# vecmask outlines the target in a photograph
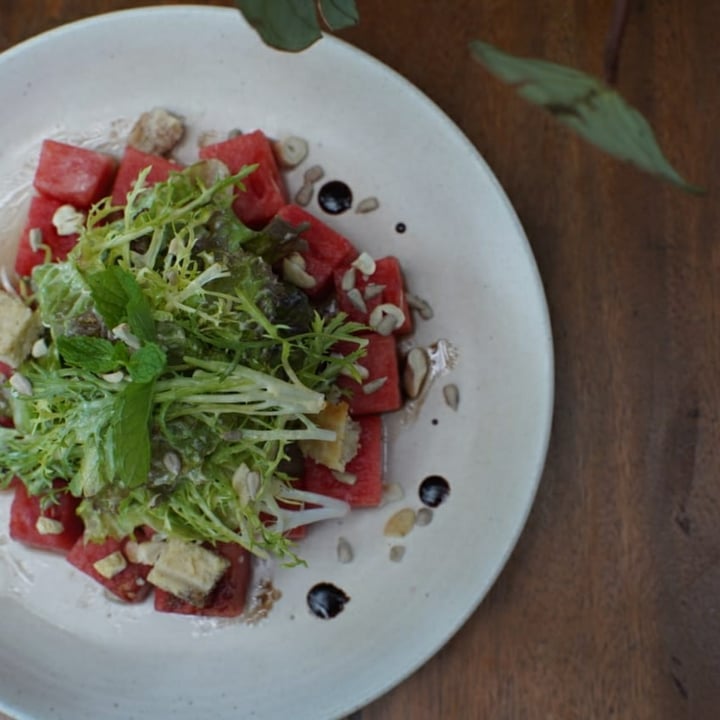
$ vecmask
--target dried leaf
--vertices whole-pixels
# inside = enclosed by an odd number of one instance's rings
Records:
[[[597,78],[569,67],[541,60],[519,58],[505,53],[484,42],[472,41],[471,47],[474,57],[489,71],[504,82],[514,85],[522,97],[545,108],[558,120],[601,149],[618,158],[629,161],[644,170],[658,175],[691,193],[705,192],[684,180],[664,156],[647,120],[624,100],[621,95]]]

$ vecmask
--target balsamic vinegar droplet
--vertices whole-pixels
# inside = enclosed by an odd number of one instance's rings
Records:
[[[423,504],[432,508],[438,507],[448,496],[450,492],[450,487],[448,481],[441,476],[436,475],[432,475],[425,478],[421,484],[419,490],[419,495]]]
[[[307,604],[312,613],[318,617],[324,619],[332,619],[344,609],[345,604],[350,601],[350,597],[343,591],[331,583],[321,582],[312,587],[307,595]]]
[[[407,229],[406,224],[402,222],[398,222],[395,227],[396,232],[400,234],[401,234],[405,233]]]
[[[322,209],[326,212],[334,215],[342,213],[349,209],[352,205],[353,196],[350,187],[345,183],[338,180],[334,180],[326,183],[322,186],[318,194],[318,201]]]

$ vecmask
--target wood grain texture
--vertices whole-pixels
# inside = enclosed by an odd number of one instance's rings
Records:
[[[720,166],[720,42],[720,3],[700,0],[633,2],[623,45],[619,89],[650,119],[668,156],[688,179],[710,189],[704,200],[688,196],[594,150],[488,76],[468,55],[467,41],[479,37],[514,53],[543,57],[600,74],[613,1],[551,0],[359,0],[362,25],[341,35],[395,68],[435,100],[471,139],[495,171],[524,224],[544,280],[554,328],[557,366],[556,413],[547,466],[529,523],[507,567],[481,607],[446,647],[408,680],[353,716],[353,720],[499,719],[504,720],[712,720],[720,716],[720,285],[715,278],[720,264],[720,207],[715,172]],[[145,4],[107,0],[0,0],[0,50],[38,32],[86,15]]]

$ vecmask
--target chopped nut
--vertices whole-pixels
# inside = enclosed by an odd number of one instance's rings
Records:
[[[351,264],[352,266],[361,272],[364,276],[370,276],[375,273],[376,267],[375,260],[367,253],[363,251]]]
[[[369,317],[368,324],[380,334],[388,336],[396,329],[402,326],[405,321],[405,315],[401,308],[391,303],[382,303],[374,308]]]
[[[356,270],[354,267],[350,267],[343,275],[341,282],[341,289],[346,292],[347,292],[355,288],[356,276]]]
[[[85,214],[69,204],[64,204],[57,208],[52,218],[52,223],[59,236],[67,236],[80,233],[85,222]]]
[[[364,299],[369,300],[375,298],[383,292],[386,286],[384,284],[368,283],[365,288],[364,293]]]
[[[148,112],[142,113],[131,130],[128,139],[128,145],[146,153],[161,155],[169,153],[182,139],[185,129],[182,119],[162,108],[155,108]]]
[[[61,534],[64,530],[63,523],[55,519],[43,516],[38,516],[35,526],[38,532],[42,535],[54,535]]]
[[[103,380],[112,384],[116,384],[122,382],[125,377],[124,372],[120,370],[100,375]]]
[[[379,206],[379,202],[376,197],[372,196],[373,197],[368,197],[360,201],[356,207],[355,212],[361,214],[370,212],[376,210]]]
[[[163,457],[163,466],[173,475],[178,475],[182,468],[182,464],[180,456],[176,453],[168,450]]]
[[[336,480],[344,484],[350,485],[354,485],[357,481],[357,477],[355,474],[343,471],[332,470],[332,474]]]
[[[130,540],[125,544],[124,551],[128,559],[132,562],[147,565],[154,565],[158,558],[163,548],[165,541],[153,539],[149,541],[140,543]]]
[[[280,166],[286,169],[291,169],[296,167],[302,163],[307,157],[309,150],[307,141],[302,138],[294,136],[290,136],[278,142],[273,143],[273,148]]]
[[[123,554],[119,551],[115,551],[107,556],[93,563],[93,567],[103,578],[110,579],[124,570],[127,566],[127,562]]]
[[[411,508],[403,508],[391,516],[386,523],[384,530],[384,535],[390,537],[404,537],[411,531],[416,521],[416,516],[415,511]]]
[[[40,248],[42,244],[43,240],[43,234],[40,228],[35,227],[35,228],[30,229],[28,236],[28,242],[30,247],[33,252],[37,252]]]
[[[239,498],[242,505],[247,505],[255,498],[260,487],[261,481],[260,474],[256,471],[252,471],[245,463],[241,463],[241,465],[236,469],[232,479],[232,484]]]
[[[448,384],[443,387],[443,395],[446,403],[452,410],[457,410],[459,406],[459,390],[456,384]]]
[[[137,350],[141,345],[140,340],[131,332],[128,323],[121,323],[111,330],[112,335],[126,344],[129,348]]]
[[[337,545],[337,558],[340,563],[345,564],[352,562],[354,555],[352,547],[347,539],[343,537],[339,537]]]
[[[33,345],[31,350],[31,354],[33,358],[40,358],[46,356],[48,352],[48,346],[43,338],[39,338]]]
[[[300,265],[292,261],[289,256],[283,259],[283,277],[286,281],[299,288],[304,289],[310,289],[316,286],[317,282],[315,278],[304,270]]]
[[[26,377],[18,372],[15,372],[10,378],[8,382],[20,395],[32,396],[33,392],[32,384],[30,382]]]
[[[347,292],[347,298],[356,309],[361,312],[366,313],[368,309],[360,290],[356,288],[353,288]]]
[[[367,383],[362,386],[362,390],[365,395],[368,395],[373,393],[380,389],[388,380],[387,376],[383,376]]]
[[[399,483],[394,482],[392,483],[383,484],[382,491],[381,506],[401,500],[404,498],[404,491],[402,487]]]
[[[429,370],[429,360],[426,352],[423,348],[415,347],[410,350],[407,356],[403,376],[403,384],[405,391],[409,398],[413,399],[419,396],[428,374]]]

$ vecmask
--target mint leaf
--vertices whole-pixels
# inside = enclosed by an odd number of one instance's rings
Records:
[[[98,311],[110,329],[122,323],[126,318],[127,310],[127,295],[115,272],[116,268],[112,267],[87,276],[86,281],[91,293],[92,299]]]
[[[113,343],[103,338],[76,336],[62,336],[57,339],[57,347],[65,362],[69,365],[83,369],[93,373],[107,373],[116,369],[127,361],[128,357],[127,347],[121,343]]]
[[[469,44],[474,57],[490,72],[500,79],[514,86],[523,98],[545,108],[560,122],[572,129],[588,141],[617,158],[631,162],[643,170],[657,175],[691,193],[702,193],[702,189],[690,184],[676,171],[663,154],[647,120],[615,91],[599,79],[569,67],[541,60],[521,58],[507,54],[484,42],[474,41]]]
[[[116,419],[112,428],[112,445],[114,456],[114,468],[119,481],[123,486],[131,488],[139,487],[147,481],[150,467],[151,451],[149,424],[151,414],[154,383],[131,382],[121,392],[118,398]]]
[[[318,4],[320,12],[325,23],[331,30],[338,30],[353,26],[357,24],[359,20],[359,14],[356,5],[355,0],[319,0]]]
[[[151,307],[132,273],[124,270],[118,266],[113,266],[102,271],[88,275],[87,280],[95,305],[109,327],[113,328],[123,322],[127,322],[132,332],[141,340],[152,341],[156,336],[156,329]]]
[[[360,17],[354,0],[297,0],[236,0],[236,4],[247,21],[258,33],[265,43],[279,50],[295,52],[306,49],[322,37],[322,32],[318,14],[318,9],[329,29],[337,30],[356,25]]]
[[[127,365],[128,370],[133,381],[139,383],[147,383],[151,382],[159,376],[165,368],[167,360],[165,352],[155,343],[148,343],[132,354]]]

